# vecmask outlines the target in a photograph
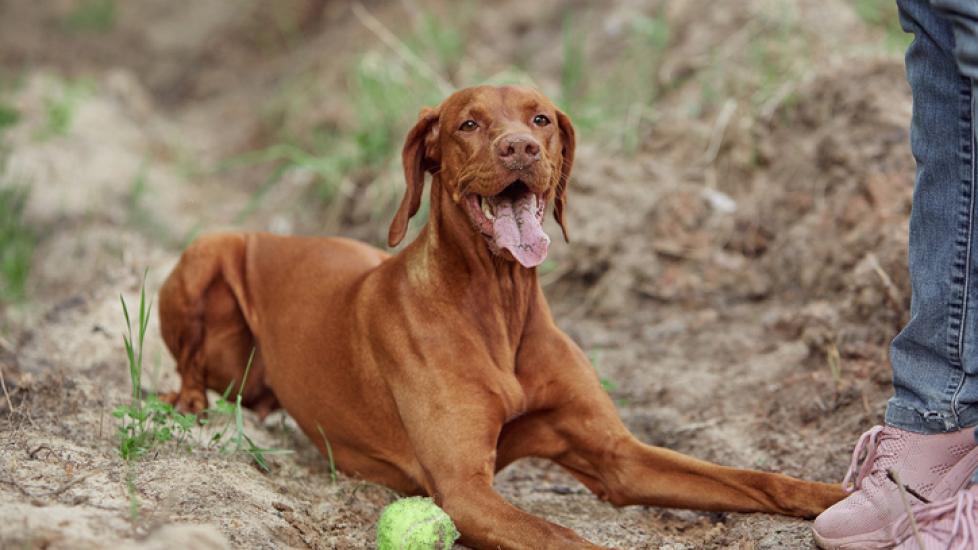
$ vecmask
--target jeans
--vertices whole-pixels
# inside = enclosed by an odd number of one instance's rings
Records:
[[[907,77],[912,90],[913,106],[910,141],[917,168],[910,225],[909,262],[912,291],[910,321],[892,342],[890,355],[895,393],[887,405],[886,424],[917,433],[940,433],[978,426],[978,227],[976,198],[976,100],[978,96],[978,0],[898,0],[901,26],[915,37],[906,54]]]

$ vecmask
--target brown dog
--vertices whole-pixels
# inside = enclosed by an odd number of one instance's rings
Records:
[[[782,475],[722,467],[637,441],[626,429],[583,352],[554,323],[533,269],[545,258],[549,239],[541,227],[545,206],[553,200],[556,220],[562,227],[576,139],[570,120],[537,91],[514,87],[476,87],[457,92],[436,109],[425,109],[408,135],[402,154],[408,190],[390,228],[389,245],[399,244],[420,204],[426,172],[432,173],[430,219],[416,240],[394,257],[365,244],[338,238],[305,238],[241,233],[204,236],[191,245],[161,290],[159,306],[164,339],[177,360],[182,386],[169,400],[184,409],[199,411],[206,406],[205,389],[223,390],[241,377],[253,345],[259,350],[243,401],[263,416],[281,404],[325,454],[320,426],[331,443],[337,466],[346,473],[384,484],[403,493],[431,495],[450,514],[468,545],[477,548],[595,548],[572,531],[516,509],[492,489],[493,473],[521,457],[536,456],[555,460],[601,498],[619,506],[634,504],[723,511],[753,511],[812,517],[844,496],[840,486],[802,481]]]

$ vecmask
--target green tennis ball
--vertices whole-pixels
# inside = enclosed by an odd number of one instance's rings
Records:
[[[429,498],[419,497],[411,497],[396,501],[385,508],[377,525],[377,550],[449,550],[460,535],[449,516]]]

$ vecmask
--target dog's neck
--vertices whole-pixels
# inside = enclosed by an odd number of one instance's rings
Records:
[[[518,339],[523,330],[530,304],[538,298],[539,288],[535,269],[529,269],[512,260],[504,259],[491,252],[485,239],[475,228],[465,212],[452,198],[451,193],[436,174],[432,180],[430,196],[430,212],[428,222],[417,238],[403,253],[413,280],[424,283],[425,291],[437,293],[441,299],[450,297],[472,309],[471,313],[483,324],[492,319],[499,322],[510,335]]]

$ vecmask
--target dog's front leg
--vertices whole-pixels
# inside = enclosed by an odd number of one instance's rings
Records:
[[[435,500],[450,516],[461,533],[463,543],[477,549],[592,549],[601,548],[582,539],[571,530],[520,510],[505,500],[492,488],[498,436],[505,416],[503,406],[496,395],[486,387],[483,380],[454,378],[447,380],[430,376],[431,368],[417,368],[412,376],[399,376],[400,381],[391,384],[400,414],[423,474],[423,479],[418,480]]]
[[[535,413],[528,414],[507,425],[500,439],[500,467],[522,456],[539,456],[551,458],[566,468],[598,496],[618,506],[635,504],[717,511],[764,512],[811,518],[845,496],[839,485],[805,481],[780,474],[725,467],[640,442],[623,425],[610,398],[602,388],[596,373],[584,354],[569,338],[550,323],[541,322],[537,332],[529,332],[518,360],[518,372]]]

